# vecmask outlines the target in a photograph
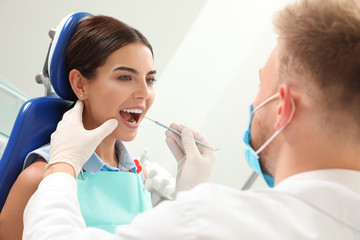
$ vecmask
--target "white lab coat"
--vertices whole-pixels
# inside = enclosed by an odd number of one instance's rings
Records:
[[[24,239],[119,239],[166,240],[207,239],[309,239],[360,239],[360,171],[333,169],[307,172],[295,175],[285,180],[273,189],[265,190],[242,191],[215,184],[202,184],[190,191],[179,193],[176,200],[161,203],[154,209],[137,216],[130,225],[119,226],[115,235],[93,228],[86,228],[79,209],[76,191],[76,181],[70,175],[63,173],[52,174],[42,181],[37,191],[28,203],[24,215]]]

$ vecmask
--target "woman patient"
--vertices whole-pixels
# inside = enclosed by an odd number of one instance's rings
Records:
[[[81,210],[87,226],[91,226],[100,228],[114,233],[116,225],[129,223],[136,214],[151,208],[150,194],[144,188],[144,176],[140,167],[129,155],[122,141],[132,141],[135,137],[140,123],[153,102],[155,95],[154,90],[155,74],[152,47],[145,37],[138,31],[119,21],[110,17],[102,16],[95,16],[84,20],[79,24],[68,46],[66,54],[67,68],[69,80],[74,93],[84,103],[83,120],[84,127],[89,130],[96,128],[108,119],[116,118],[119,124],[115,130],[101,142],[94,153],[83,167],[84,174],[78,174],[78,193]],[[49,144],[29,153],[24,164],[24,169],[15,182],[10,192],[0,215],[0,239],[21,239],[23,226],[22,219],[24,209],[29,199],[42,179],[49,152]]]

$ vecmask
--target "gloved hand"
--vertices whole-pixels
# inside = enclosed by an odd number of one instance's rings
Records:
[[[208,141],[201,134],[182,125],[171,124],[171,127],[181,132],[181,137],[170,131],[166,131],[166,142],[177,161],[178,169],[176,187],[177,192],[191,189],[196,185],[205,182],[209,182],[212,178],[217,160],[215,153],[210,149],[204,146],[196,145],[194,137],[209,146]]]
[[[83,125],[82,119],[83,107],[83,101],[77,101],[74,107],[65,113],[62,120],[58,123],[56,131],[51,136],[49,159],[48,167],[53,164],[61,162],[70,164],[75,169],[75,177],[78,175],[84,163],[88,160],[102,140],[112,132],[117,126],[119,122],[115,119],[110,119],[97,128],[92,130],[86,130]]]

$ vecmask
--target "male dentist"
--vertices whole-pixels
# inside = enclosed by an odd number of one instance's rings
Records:
[[[245,156],[250,166],[274,189],[255,191],[242,191],[212,183],[206,183],[211,177],[216,160],[212,150],[194,144],[194,136],[206,142],[202,136],[181,125],[172,126],[182,132],[182,139],[167,131],[167,142],[178,161],[178,193],[174,201],[163,202],[153,209],[135,217],[131,224],[119,226],[114,235],[96,228],[86,228],[79,208],[75,177],[85,160],[94,150],[99,142],[113,130],[117,123],[112,119],[94,131],[84,131],[82,124],[82,103],[78,102],[75,108],[66,113],[52,137],[51,144],[50,161],[43,180],[27,205],[24,216],[24,239],[142,239],[153,240],[218,239],[360,239],[360,3],[356,0],[302,0],[288,5],[274,16],[274,23],[278,36],[278,43],[260,73],[260,84],[259,91],[250,109],[250,124],[244,135],[246,150]]]

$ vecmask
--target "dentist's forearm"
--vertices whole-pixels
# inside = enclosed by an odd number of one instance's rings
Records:
[[[30,199],[24,211],[24,224],[23,239],[38,240],[54,238],[55,236],[62,240],[61,236],[70,236],[82,229],[86,227],[80,211],[78,202],[77,201],[77,189],[76,180],[68,174],[61,173],[59,172],[55,173],[55,170],[62,167],[57,166],[57,167],[52,168],[53,174],[45,178],[40,184],[37,190]]]
[[[60,240],[77,239],[81,240],[102,239],[113,239],[115,236],[100,229],[92,228],[86,228],[85,222],[83,219],[78,201],[76,180],[68,174],[56,171],[62,168],[54,165],[53,172],[54,173],[44,179],[40,184],[38,189],[30,199],[25,209],[24,216],[24,223],[23,240],[40,240],[55,239]]]

